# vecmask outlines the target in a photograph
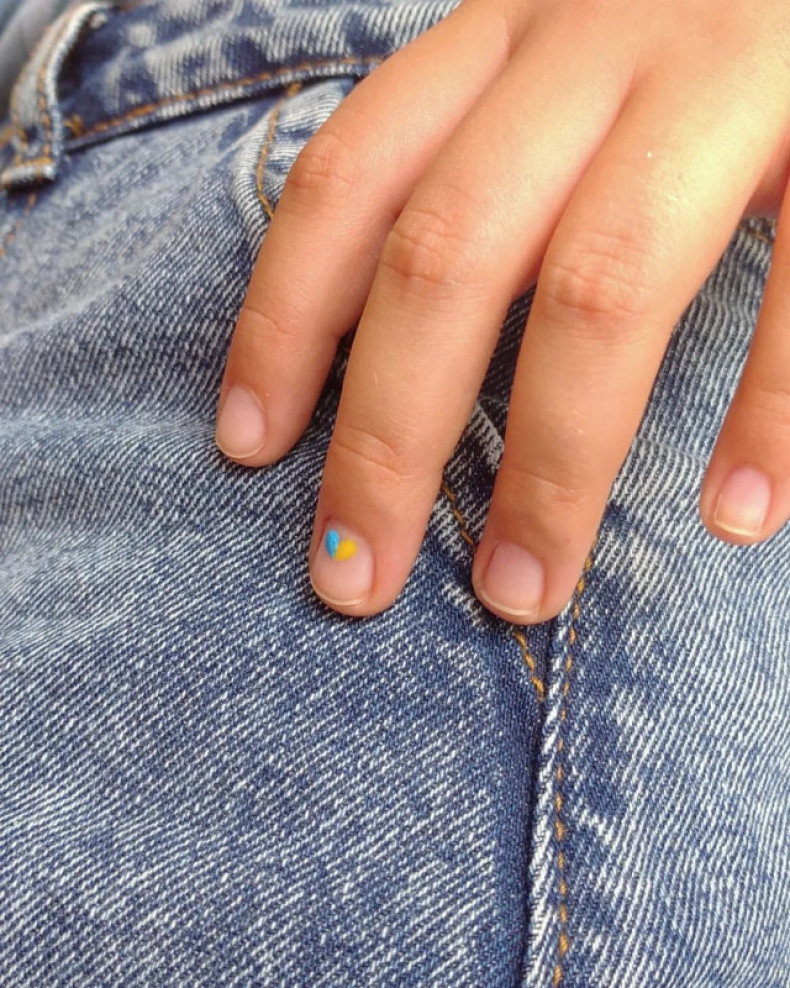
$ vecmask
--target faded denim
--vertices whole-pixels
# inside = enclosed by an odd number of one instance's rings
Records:
[[[573,601],[556,620],[523,631],[489,614],[473,595],[469,574],[500,457],[508,394],[531,292],[513,302],[477,405],[444,476],[416,566],[398,602],[379,616],[354,620],[327,610],[310,590],[306,557],[319,481],[351,340],[342,345],[308,432],[289,455],[269,468],[249,470],[225,460],[213,444],[214,411],[228,344],[258,249],[298,150],[369,70],[453,8],[440,0],[287,3],[270,1],[155,0],[125,6],[77,2],[51,26],[20,78],[0,160],[5,191],[0,206],[0,983],[4,985],[527,986],[581,988],[788,988],[790,978],[790,527],[752,548],[714,541],[697,518],[697,496],[705,466],[747,352],[771,256],[774,225],[761,219],[741,224],[721,261],[677,326],[640,431],[618,479]]]

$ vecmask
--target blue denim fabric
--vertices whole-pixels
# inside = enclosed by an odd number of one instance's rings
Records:
[[[0,0],[0,113],[6,113],[11,89],[16,78],[46,28],[68,4],[67,0]]]
[[[0,152],[4,192],[0,210],[0,977],[2,985],[498,986],[784,988],[790,983],[790,530],[755,547],[732,547],[712,539],[697,520],[696,499],[704,467],[745,357],[770,259],[773,225],[760,219],[744,223],[676,329],[638,436],[620,474],[574,600],[555,621],[523,631],[489,614],[474,597],[468,574],[501,454],[508,395],[531,292],[513,302],[478,402],[446,472],[415,569],[395,605],[363,621],[329,612],[311,593],[306,561],[313,511],[350,343],[342,344],[311,426],[291,454],[268,468],[251,471],[224,460],[213,444],[214,411],[228,343],[258,249],[297,152],[369,70],[453,7],[437,0],[304,4],[157,0],[125,7],[78,4],[53,25],[18,83],[11,141]]]

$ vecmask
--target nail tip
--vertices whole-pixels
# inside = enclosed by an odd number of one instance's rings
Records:
[[[730,525],[714,519],[714,524],[716,528],[724,532],[742,537],[751,539],[759,537],[762,527],[755,529],[751,529]]]
[[[475,588],[476,597],[490,610],[493,608],[509,616],[505,619],[499,614],[494,615],[513,623],[517,623],[523,621],[533,624],[540,623],[540,618],[541,608],[519,611],[513,610],[505,607],[491,598],[480,589]]]
[[[230,459],[235,460],[249,459],[251,457],[259,454],[263,449],[265,444],[261,443],[252,450],[243,452],[233,451],[222,445],[215,435],[214,443],[223,455]]]

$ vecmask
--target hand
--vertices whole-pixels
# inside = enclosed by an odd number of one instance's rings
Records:
[[[388,607],[398,595],[415,561],[446,464],[469,417],[512,299],[537,282],[512,388],[503,455],[472,576],[477,596],[495,613],[518,624],[547,620],[566,605],[593,540],[612,484],[634,437],[673,326],[717,262],[742,216],[777,214],[790,167],[790,14],[785,0],[468,0],[385,62],[354,89],[298,155],[261,249],[232,343],[220,397],[217,442],[227,455],[251,467],[271,463],[289,450],[307,426],[340,339],[359,318],[322,482],[310,552],[312,584],[325,601],[344,614],[369,615]],[[790,511],[790,206],[787,195],[780,215],[772,266],[746,367],[708,467],[699,503],[702,519],[713,535],[740,545],[761,541],[780,529]]]

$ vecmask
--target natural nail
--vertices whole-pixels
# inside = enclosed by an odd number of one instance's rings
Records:
[[[230,388],[222,406],[216,426],[215,440],[218,447],[227,455],[234,458],[244,458],[254,455],[264,446],[266,435],[266,427],[263,409],[254,394],[243,386],[235,385]]]
[[[725,531],[746,536],[757,536],[762,528],[769,509],[771,498],[771,487],[769,479],[760,471],[751,467],[739,467],[730,473],[722,485],[715,507],[713,517],[714,524]]]
[[[505,542],[497,544],[488,562],[478,593],[483,602],[518,619],[536,617],[540,609],[544,583],[543,566],[533,555],[523,548],[514,544]]]

